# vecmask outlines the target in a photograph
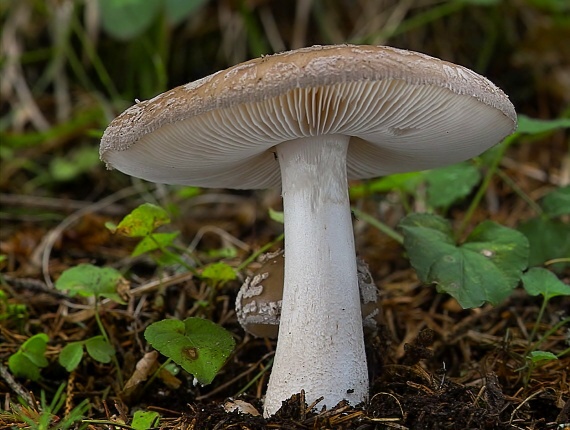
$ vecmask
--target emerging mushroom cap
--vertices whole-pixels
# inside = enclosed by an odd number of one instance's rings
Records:
[[[262,263],[252,276],[248,276],[242,285],[236,297],[236,315],[239,323],[245,331],[256,337],[277,338],[281,314],[284,283],[284,252],[280,250],[264,254],[260,258]],[[382,320],[381,311],[378,300],[378,292],[367,264],[357,256],[356,260],[363,326],[364,331],[368,334],[375,334]]]
[[[285,141],[326,134],[341,134],[351,136],[347,157],[348,179],[367,178],[399,172],[428,169],[461,161],[478,155],[512,132],[516,126],[516,113],[507,96],[487,79],[466,68],[418,53],[388,47],[341,45],[337,46],[315,46],[264,57],[243,63],[133,105],[111,123],[103,135],[100,153],[107,166],[153,182],[212,187],[244,189],[264,188],[279,185],[281,180],[278,162],[272,148]]]

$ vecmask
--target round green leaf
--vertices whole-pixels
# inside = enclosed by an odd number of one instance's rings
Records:
[[[546,269],[542,268],[531,268],[522,276],[523,286],[528,293],[533,296],[542,295],[547,301],[554,297],[561,296],[570,296],[570,286],[565,284],[560,280],[553,273]]]
[[[81,361],[83,356],[83,342],[72,342],[65,346],[61,351],[58,360],[59,364],[63,366],[68,372],[75,370]]]
[[[85,297],[94,296],[96,297],[101,296],[109,298],[118,303],[125,303],[117,292],[117,288],[125,281],[120,272],[112,268],[102,268],[89,264],[81,264],[63,272],[56,282],[55,285],[58,290],[68,291],[71,296],[79,295]]]
[[[549,260],[570,255],[570,241],[568,231],[568,225],[562,221],[541,217],[528,220],[517,228],[528,238],[530,245],[529,266],[539,266]],[[557,263],[551,267],[555,272],[561,272],[567,264],[561,263]]]
[[[434,261],[444,258],[448,254],[453,254],[455,251],[455,245],[450,224],[444,219],[440,217],[427,214],[413,214],[406,217],[399,223],[399,227],[402,231],[404,236],[404,245],[410,258],[411,262],[419,277],[423,282],[428,282]],[[429,258],[434,243],[438,245],[438,254],[433,256],[433,258]]]
[[[8,364],[10,370],[16,377],[20,377],[29,379],[35,381],[40,378],[40,367],[34,364],[30,359],[20,352],[17,352],[9,357]]]
[[[165,356],[170,358],[198,380],[202,384],[210,384],[233,350],[235,342],[231,334],[220,326],[208,320],[192,317],[184,321],[176,320],[164,320],[151,324],[145,331],[145,338],[151,345]]]
[[[427,192],[427,199],[431,207],[445,208],[462,199],[468,195],[479,181],[481,176],[479,170],[471,163],[465,162],[432,170],[426,173],[425,178],[429,185]]]
[[[39,367],[45,367],[49,364],[45,357],[45,353],[47,346],[47,342],[49,341],[49,337],[44,333],[40,333],[33,336],[23,343],[20,348],[20,352],[28,358],[34,364]]]
[[[548,216],[552,217],[556,217],[561,216],[566,214],[570,214],[570,185],[564,187],[558,188],[545,196],[542,201],[542,207],[544,211]]]
[[[114,347],[110,344],[101,336],[95,336],[85,341],[85,346],[88,354],[95,360],[102,363],[109,363],[115,353]]]
[[[421,282],[435,284],[438,290],[452,295],[464,308],[481,306],[485,302],[496,304],[504,300],[516,286],[523,270],[527,266],[529,246],[528,241],[524,235],[516,231],[488,221],[479,225],[460,247],[455,244],[449,223],[441,217],[427,214],[412,214],[402,220],[399,225],[404,235],[404,246]]]
[[[49,338],[45,333],[40,333],[33,336],[23,343],[17,352],[9,357],[8,364],[10,369],[15,376],[27,378],[34,381],[39,379],[40,375],[40,368],[45,367],[49,364],[45,356],[45,352]]]

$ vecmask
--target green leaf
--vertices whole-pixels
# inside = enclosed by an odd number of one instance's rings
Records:
[[[94,296],[97,297],[101,296],[106,297],[118,303],[124,304],[124,302],[117,292],[117,288],[126,281],[118,271],[112,268],[102,268],[89,264],[81,264],[64,271],[55,284],[56,288],[63,291],[68,290],[70,296],[80,295],[86,297]]]
[[[497,304],[504,300],[517,285],[523,269],[527,267],[528,253],[528,241],[521,233],[488,221],[479,225],[460,247],[455,244],[449,222],[438,216],[426,214],[412,214],[403,219],[399,224],[404,236],[404,246],[421,281],[428,284],[435,283],[439,292],[445,292],[456,298],[463,308],[480,306],[486,302]]]
[[[193,317],[183,321],[177,320],[164,320],[151,324],[145,331],[145,338],[151,345],[165,356],[170,358],[185,370],[190,373],[202,384],[210,384],[235,347],[235,342],[231,334],[220,326],[208,320]]]
[[[430,206],[438,208],[446,208],[465,197],[470,193],[480,180],[481,175],[478,169],[471,163],[464,162],[432,170],[425,173],[425,178],[429,185],[427,192],[427,199]]]
[[[49,363],[45,357],[45,353],[49,339],[47,335],[43,333],[40,333],[33,336],[21,345],[18,351],[9,357],[8,364],[11,371],[15,376],[29,379],[35,381],[40,378],[40,369],[47,366]]]
[[[215,284],[223,284],[229,281],[237,279],[236,278],[235,270],[232,267],[225,263],[221,262],[217,262],[211,264],[204,268],[201,275],[202,278],[211,280]]]
[[[171,233],[153,233],[148,236],[143,238],[137,245],[133,251],[132,254],[133,257],[141,255],[145,253],[153,251],[157,249],[165,248],[171,245],[176,237],[179,235],[179,232],[173,232]]]
[[[426,172],[409,172],[407,173],[402,173],[394,174],[384,177],[364,182],[364,183],[352,186],[349,190],[350,198],[356,198],[363,197],[375,193],[384,193],[392,191],[400,191],[411,195],[423,180]]]
[[[89,171],[100,164],[98,147],[86,147],[78,149],[65,157],[56,157],[51,160],[49,169],[51,177],[52,178],[57,181],[70,181],[82,174]]]
[[[115,351],[114,347],[105,340],[103,336],[95,336],[85,341],[85,346],[88,354],[95,360],[102,363],[109,363],[111,360],[113,355],[115,355]]]
[[[566,214],[570,214],[570,185],[564,187],[558,188],[545,196],[542,201],[542,207],[545,213],[550,217],[558,217]]]
[[[517,229],[521,232],[528,238],[530,245],[529,266],[539,266],[549,260],[570,255],[570,241],[568,233],[569,228],[567,223],[562,221],[545,218],[534,218],[520,225]],[[552,269],[558,272],[564,269],[569,264],[560,263],[552,265]]]
[[[206,3],[207,0],[166,0],[165,6],[167,18],[170,24],[176,25],[187,17],[201,6]]]
[[[154,230],[160,226],[170,223],[170,219],[166,211],[160,207],[149,203],[145,203],[136,208],[121,221],[118,225],[115,232],[130,237],[144,237],[150,235]]]
[[[68,372],[75,370],[81,361],[83,356],[83,342],[79,341],[70,343],[63,348],[60,353],[58,360],[59,364],[63,366]]]
[[[132,420],[131,427],[137,430],[147,430],[154,427],[158,427],[159,423],[160,417],[159,413],[152,411],[142,411],[140,410],[135,412]]]
[[[271,208],[269,208],[269,216],[272,220],[282,224],[284,223],[284,213],[281,211],[276,211]]]
[[[552,298],[559,296],[570,296],[570,286],[565,284],[557,278],[555,274],[544,268],[531,268],[522,276],[523,286],[528,293],[533,296],[542,295],[547,302]]]
[[[563,118],[552,120],[544,120],[532,118],[522,114],[518,116],[518,122],[517,133],[526,134],[538,134],[551,131],[554,131],[561,128],[570,128],[570,118]]]
[[[160,11],[163,0],[99,0],[99,4],[103,29],[110,35],[115,38],[125,41],[130,40],[138,36],[147,29]]]
[[[11,371],[16,377],[20,377],[36,381],[40,378],[40,368],[36,365],[27,357],[20,352],[16,352],[16,353],[10,356],[8,362],[8,366]]]
[[[196,196],[201,194],[202,193],[202,189],[198,187],[188,186],[180,188],[176,192],[176,196],[183,199],[189,199]]]
[[[528,359],[533,363],[535,363],[547,361],[557,360],[558,358],[556,355],[550,352],[544,351],[532,351],[527,355],[527,359]]]
[[[45,367],[49,364],[45,357],[45,353],[49,339],[47,335],[43,333],[40,333],[35,335],[30,338],[21,346],[19,350],[25,356],[35,365],[39,367]]]
[[[398,226],[404,232],[404,245],[411,259],[414,267],[417,272],[420,279],[427,279],[430,275],[431,267],[433,262],[429,259],[421,258],[429,255],[432,244],[449,246],[452,251],[454,251],[455,243],[450,223],[442,217],[426,214],[412,214],[402,219]],[[411,258],[412,254],[415,258]]]

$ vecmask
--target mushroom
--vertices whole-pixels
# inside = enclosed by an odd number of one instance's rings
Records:
[[[245,331],[256,337],[277,338],[281,312],[284,282],[284,254],[282,250],[263,254],[259,259],[261,265],[252,275],[246,278],[237,295],[235,308],[238,321]],[[365,334],[375,335],[381,322],[381,315],[378,300],[378,292],[367,264],[361,259],[357,257],[357,273],[361,307],[362,323]]]
[[[284,270],[283,253],[280,249],[274,253],[269,253],[262,256],[262,265],[253,276],[247,276],[236,297],[236,315],[239,323],[245,331],[257,337],[277,338],[282,304]]]
[[[367,400],[368,377],[364,345],[351,214],[347,186],[348,179],[369,178],[393,173],[427,169],[454,163],[476,156],[510,134],[516,126],[516,113],[507,96],[488,80],[469,69],[422,54],[388,47],[343,45],[310,47],[251,60],[133,105],[111,123],[103,135],[99,154],[108,167],[154,182],[219,188],[256,189],[281,185],[285,225],[285,283],[277,348],[265,399],[264,416],[273,415],[289,397],[304,390],[308,404],[322,397],[320,406],[332,407],[344,399],[354,405]]]

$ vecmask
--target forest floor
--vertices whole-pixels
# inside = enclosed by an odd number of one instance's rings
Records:
[[[355,221],[356,240],[359,256],[367,262],[378,287],[382,311],[380,329],[367,337],[367,352],[371,386],[369,403],[355,407],[341,404],[332,409],[318,412],[318,404],[308,408],[301,395],[293,397],[276,416],[266,420],[259,415],[275,342],[246,335],[237,322],[233,306],[241,282],[236,279],[216,288],[188,273],[179,276],[164,270],[157,277],[157,263],[147,256],[131,258],[134,240],[110,234],[104,223],[117,222],[140,201],[132,196],[104,205],[81,200],[79,191],[75,199],[30,199],[4,196],[4,203],[20,210],[20,216],[2,222],[2,253],[10,257],[2,263],[2,288],[11,299],[3,302],[4,313],[12,302],[26,305],[19,318],[4,319],[1,326],[0,358],[4,362],[27,338],[26,333],[45,332],[49,338],[46,355],[50,361],[37,382],[8,379],[0,380],[4,410],[19,410],[6,402],[16,402],[16,393],[28,398],[32,392],[36,403],[41,389],[51,394],[61,384],[65,384],[66,402],[58,414],[66,415],[84,399],[89,399],[88,419],[127,424],[133,410],[159,411],[161,428],[192,429],[332,428],[353,429],[391,428],[402,429],[565,429],[570,421],[569,382],[570,355],[533,367],[525,357],[531,347],[528,340],[542,302],[519,288],[501,305],[464,310],[454,300],[419,282],[400,245],[360,220]],[[136,365],[150,348],[141,340],[144,327],[166,315],[181,318],[198,315],[209,318],[230,330],[238,345],[211,386],[194,386],[190,375],[182,373],[127,392],[117,382],[131,379]],[[279,236],[281,226],[268,218],[264,205],[280,206],[276,192],[250,193],[209,192],[179,203],[182,213],[192,212],[191,218],[178,217],[181,232],[199,232],[196,252],[203,263],[216,260],[209,251],[223,248],[233,242],[242,245],[235,257],[224,260],[236,268],[251,252]],[[64,270],[82,263],[93,263],[130,269],[130,291],[126,306],[107,301],[99,307],[100,316],[118,353],[120,369],[86,358],[79,368],[68,374],[55,360],[66,342],[91,338],[98,333],[92,301],[67,297],[49,285]],[[567,328],[555,326],[570,307],[570,297],[552,299],[536,332],[544,339],[539,349],[556,353],[567,348]],[[491,218],[507,224],[525,211],[511,206],[515,201],[510,191],[496,187],[489,198],[498,198],[498,212],[477,211],[476,219]],[[0,413],[1,425],[14,428],[25,427],[12,412]],[[520,182],[532,196],[540,184],[517,169]],[[241,279],[257,266],[253,263],[239,275]],[[110,428],[94,420],[89,428]],[[34,407],[30,405],[24,414],[34,417]],[[458,208],[453,217],[460,219],[462,211]],[[48,214],[56,220],[39,221]],[[568,282],[568,272],[560,278]]]

